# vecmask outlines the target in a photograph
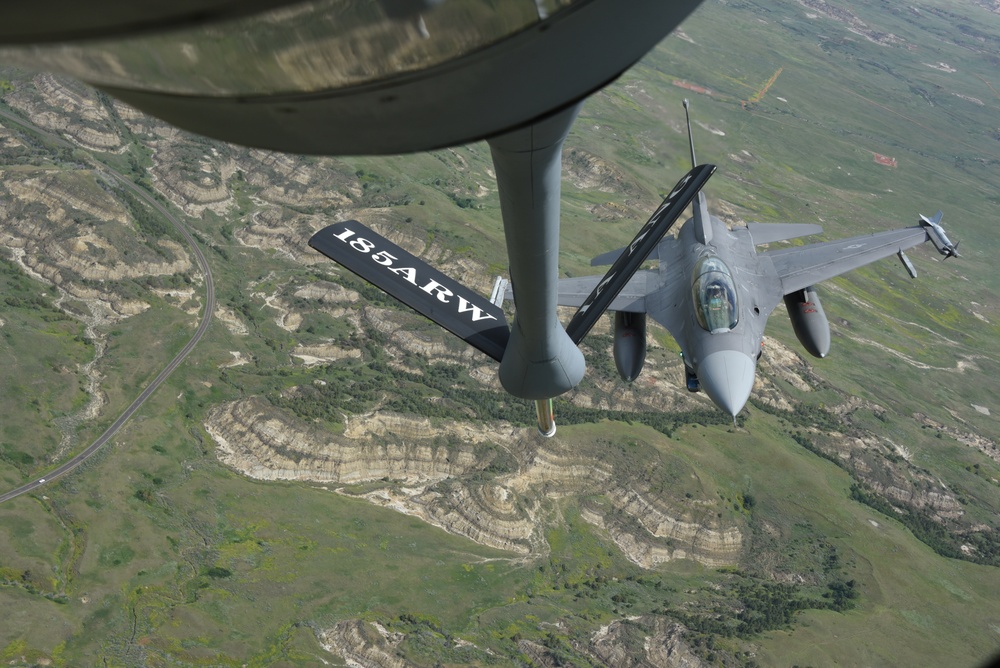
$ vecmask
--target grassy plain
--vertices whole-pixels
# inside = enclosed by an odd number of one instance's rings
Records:
[[[84,334],[84,326],[58,309],[54,303],[57,293],[29,278],[12,263],[2,262],[0,266],[0,293],[3,297],[2,326],[0,330],[0,403],[5,407],[3,420],[0,424],[0,476],[6,485],[14,485],[26,475],[44,468],[46,457],[55,454],[62,436],[54,421],[81,410],[88,399],[86,380],[79,368],[92,358],[94,351]],[[21,354],[29,349],[35,352],[30,355]]]
[[[995,568],[943,559],[918,541],[898,522],[848,499],[851,480],[842,470],[793,444],[784,428],[769,420],[752,420],[747,433],[735,438],[722,430],[700,429],[680,433],[678,438],[700,452],[705,471],[729,473],[737,484],[752,491],[757,501],[754,507],[755,519],[770,526],[767,534],[781,536],[771,545],[766,539],[750,547],[749,564],[792,558],[796,550],[809,553],[813,544],[833,544],[863,593],[857,608],[848,612],[804,611],[792,631],[774,630],[755,642],[761,665],[927,665],[928,656],[949,657],[958,665],[970,665],[993,652],[997,643],[991,636],[1000,612],[993,595]]]

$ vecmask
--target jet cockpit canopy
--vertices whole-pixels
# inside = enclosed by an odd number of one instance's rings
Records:
[[[728,332],[737,326],[739,316],[737,293],[730,269],[721,259],[715,256],[706,256],[698,261],[694,270],[692,287],[696,318],[700,326],[713,334]]]

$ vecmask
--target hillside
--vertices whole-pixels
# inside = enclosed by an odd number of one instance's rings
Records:
[[[828,239],[907,225],[939,209],[963,256],[943,263],[930,247],[912,251],[917,280],[890,259],[820,286],[834,345],[824,361],[806,356],[780,308],[771,318],[757,386],[737,425],[683,385],[683,366],[671,337],[652,325],[646,370],[632,386],[617,379],[606,320],[584,341],[588,378],[556,403],[559,434],[549,441],[534,433],[531,406],[501,392],[494,364],[306,247],[310,234],[335,220],[355,218],[485,294],[506,265],[495,178],[484,143],[393,159],[290,156],[226,145],[180,132],[67,78],[6,70],[0,121],[0,400],[0,492],[39,476],[101,434],[193,334],[205,301],[205,280],[186,245],[163,219],[105,172],[121,173],[179,213],[210,259],[218,303],[209,334],[139,414],[83,470],[0,506],[0,607],[11,612],[0,629],[0,658],[12,665],[582,665],[977,665],[1000,648],[1000,304],[997,300],[995,210],[1000,201],[1000,12],[991,3],[927,0],[899,9],[875,2],[707,2],[687,23],[621,79],[588,101],[565,146],[561,272],[588,275],[591,256],[626,243],[688,165],[681,98],[691,97],[699,159],[720,166],[706,188],[711,208],[728,222],[820,222]]]

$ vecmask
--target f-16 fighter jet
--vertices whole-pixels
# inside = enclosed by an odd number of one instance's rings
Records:
[[[815,284],[896,253],[912,277],[917,273],[903,251],[929,240],[945,258],[957,256],[957,245],[950,241],[940,223],[942,212],[930,218],[921,215],[917,226],[834,241],[758,252],[756,246],[819,233],[823,228],[812,224],[750,224],[732,230],[709,212],[702,191],[694,199],[693,216],[684,223],[676,237],[664,237],[644,259],[658,259],[659,269],[636,271],[606,307],[614,313],[614,356],[618,372],[625,381],[633,381],[641,372],[645,357],[646,315],[667,329],[681,347],[689,391],[704,391],[718,407],[735,418],[747,401],[753,385],[767,318],[783,299],[798,339],[812,356],[825,357],[830,349],[830,331]],[[586,307],[609,278],[620,280],[613,269],[607,275],[559,280],[559,305]],[[629,247],[593,258],[592,265],[610,264],[629,252]],[[566,329],[572,340],[579,341],[581,337],[578,316]],[[695,162],[694,148],[691,140],[691,159]]]

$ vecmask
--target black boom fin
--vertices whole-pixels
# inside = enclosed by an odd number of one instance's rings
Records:
[[[629,246],[622,249],[609,270],[580,307],[565,329],[574,343],[579,344],[654,249],[661,239],[700,191],[716,169],[715,165],[706,164],[695,167],[681,179],[642,228]]]
[[[510,333],[503,310],[484,297],[440,272],[418,258],[356,221],[351,220],[331,225],[317,232],[308,242],[311,247],[397,299],[497,361],[502,359]]]

